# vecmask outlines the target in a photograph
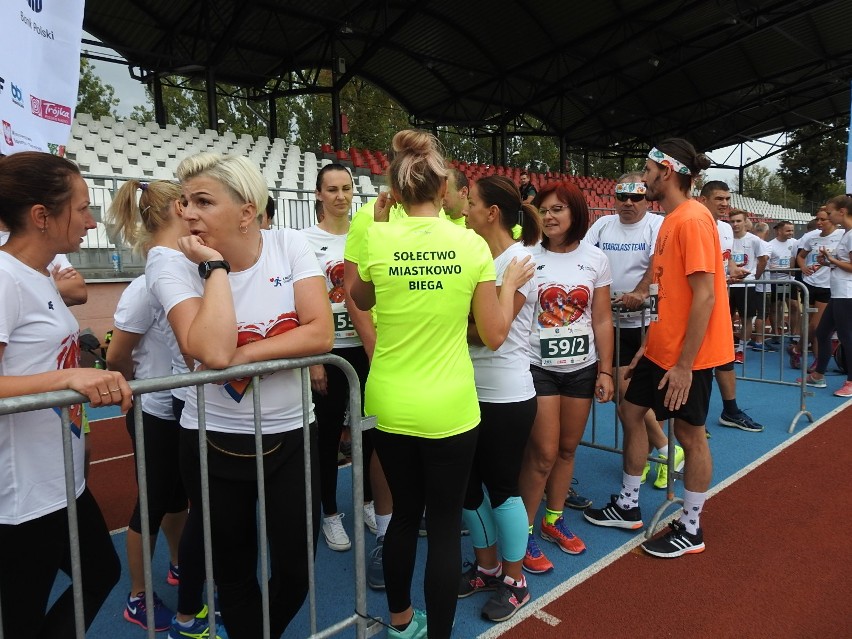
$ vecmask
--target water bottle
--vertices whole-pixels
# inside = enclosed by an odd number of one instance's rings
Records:
[[[117,247],[113,249],[111,256],[112,268],[115,274],[121,272],[121,257]]]

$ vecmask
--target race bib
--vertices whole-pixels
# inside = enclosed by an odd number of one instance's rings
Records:
[[[542,366],[554,366],[583,363],[590,358],[590,331],[588,327],[561,326],[563,327],[541,328],[539,332]]]
[[[659,321],[658,309],[659,295],[659,284],[655,283],[649,285],[649,304],[650,302],[649,315],[650,321],[654,322]]]
[[[344,303],[339,302],[331,304],[334,324],[335,339],[349,338],[357,336],[356,331],[349,314]]]

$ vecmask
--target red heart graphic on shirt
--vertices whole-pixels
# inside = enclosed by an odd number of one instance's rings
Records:
[[[543,327],[555,327],[568,325],[580,318],[588,305],[591,296],[588,288],[582,285],[569,288],[561,284],[549,283],[540,287],[539,302],[542,311],[539,315],[539,325]]]
[[[238,325],[237,347],[282,334],[300,325],[296,312],[283,313],[270,322]],[[223,386],[226,391],[235,401],[240,402],[251,384],[252,378],[241,378],[226,382]]]

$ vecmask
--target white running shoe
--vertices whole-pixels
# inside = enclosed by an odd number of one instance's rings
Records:
[[[372,534],[377,534],[377,526],[374,503],[371,501],[364,504],[363,508],[364,518],[364,522]]]
[[[322,527],[322,531],[328,546],[332,550],[340,552],[346,551],[351,548],[351,543],[342,523],[343,513],[339,513],[332,516],[323,518]]]

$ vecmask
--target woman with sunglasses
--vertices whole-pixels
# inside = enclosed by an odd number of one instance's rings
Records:
[[[531,369],[537,397],[537,412],[525,453],[519,483],[528,514],[529,530],[527,551],[523,561],[524,569],[532,573],[548,572],[554,567],[540,549],[533,534],[534,520],[546,487],[547,498],[545,516],[541,523],[541,537],[571,555],[585,551],[585,544],[567,526],[563,516],[564,505],[573,478],[574,456],[590,413],[593,397],[602,403],[612,400],[614,390],[613,367],[613,331],[610,295],[611,273],[607,256],[599,249],[582,241],[589,226],[589,212],[585,199],[577,186],[568,182],[554,182],[543,187],[532,202],[539,210],[544,237],[532,252],[536,266],[537,302],[529,344]]]

